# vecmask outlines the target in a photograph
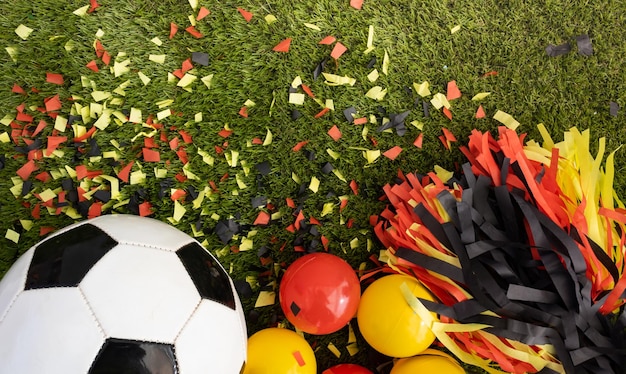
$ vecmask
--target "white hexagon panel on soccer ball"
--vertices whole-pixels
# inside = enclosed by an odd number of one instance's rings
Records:
[[[165,249],[171,251],[175,251],[182,246],[193,241],[191,237],[183,232],[163,222],[154,219],[129,215],[107,215],[89,220],[88,222],[100,228],[117,241],[121,243],[126,243]]]
[[[234,374],[239,374],[247,355],[247,337],[245,323],[243,326],[239,313],[224,305],[208,299],[203,299],[200,305],[179,335],[175,343],[175,349],[178,363],[181,374],[205,373],[209,371],[213,373]],[[202,347],[203,354],[197,354],[197,347]]]
[[[23,291],[15,300],[5,318],[0,324],[0,360],[2,373],[87,373],[105,339],[78,287],[62,287],[60,288],[46,288]]]
[[[176,254],[168,251],[128,244],[118,244],[92,268],[79,285],[107,336],[122,339],[171,343],[200,301],[200,295]]]
[[[29,266],[34,253],[34,249],[30,249],[19,258],[0,281],[0,321],[2,321],[14,300],[21,291],[23,291]]]

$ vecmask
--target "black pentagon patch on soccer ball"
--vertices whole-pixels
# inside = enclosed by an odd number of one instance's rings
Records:
[[[213,256],[197,243],[190,243],[176,252],[183,264],[202,298],[213,300],[229,307],[235,311],[235,300],[229,277]]]
[[[90,224],[83,224],[46,240],[37,245],[26,277],[25,290],[32,289],[54,287],[66,287],[77,286],[89,270],[111,249],[117,245],[116,241],[100,229]]]
[[[89,374],[177,374],[178,372],[173,345],[168,344],[134,341],[118,339],[107,339],[89,370]]]

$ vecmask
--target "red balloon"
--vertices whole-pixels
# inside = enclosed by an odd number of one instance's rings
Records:
[[[322,372],[322,374],[374,374],[371,371],[359,365],[353,364],[339,364],[328,369]]]
[[[281,282],[279,293],[280,305],[288,320],[297,328],[307,333],[319,335],[332,333],[344,327],[355,315],[360,299],[360,284],[355,272],[348,263],[339,257],[328,253],[314,253],[303,256],[292,263],[286,271]]]

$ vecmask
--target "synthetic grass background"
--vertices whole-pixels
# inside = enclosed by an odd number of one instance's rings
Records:
[[[71,94],[82,96],[88,104],[91,89],[81,87],[81,75],[94,81],[98,90],[111,91],[130,78],[121,110],[140,108],[145,116],[159,112],[156,101],[174,99],[171,109],[184,115],[167,117],[162,123],[189,132],[195,143],[186,147],[192,171],[200,180],[179,182],[172,179],[184,166],[165,143],[160,143],[161,159],[171,161],[167,180],[173,181],[172,188],[203,190],[213,180],[220,189],[196,211],[186,202],[187,213],[175,226],[189,234],[198,221],[207,234],[198,238],[220,259],[235,280],[243,280],[274,269],[273,263],[285,266],[299,255],[292,250],[297,235],[284,230],[294,222],[293,210],[285,205],[285,198],[293,198],[308,217],[313,216],[323,222],[318,231],[330,240],[330,251],[348,260],[357,269],[362,262],[374,266],[367,258],[381,249],[370,228],[369,217],[383,210],[382,186],[393,181],[397,171],[427,173],[437,164],[452,171],[464,160],[457,149],[473,128],[495,131],[499,123],[490,118],[498,108],[514,116],[532,139],[540,140],[535,124],[544,123],[557,142],[568,127],[590,128],[592,139],[607,136],[607,150],[614,150],[626,140],[622,122],[624,114],[609,116],[609,101],[626,106],[623,64],[626,36],[623,27],[626,5],[616,2],[551,1],[541,5],[520,1],[367,1],[361,11],[351,8],[348,1],[199,1],[212,12],[195,27],[205,36],[197,40],[183,30],[194,12],[187,1],[100,0],[101,8],[82,18],[71,13],[89,1],[10,1],[0,2],[0,46],[18,48],[17,63],[3,51],[0,68],[0,117],[12,113],[19,104],[42,106],[44,98],[58,93],[63,101],[62,113],[69,114]],[[36,196],[16,199],[10,191],[16,170],[24,164],[11,143],[1,143],[0,151],[7,159],[0,180],[0,235],[11,229],[21,234],[18,244],[0,237],[0,275],[5,272],[18,255],[40,240],[39,227],[60,228],[73,222],[68,216],[43,214],[30,231],[24,230],[18,219],[32,219],[23,202],[37,203]],[[212,231],[217,222],[209,217],[215,213],[223,220],[233,216],[241,225],[251,225],[260,210],[252,208],[250,199],[265,195],[283,215],[266,227],[256,227],[253,250],[236,253],[230,250],[239,240],[223,244]],[[453,102],[453,121],[433,109],[427,119],[414,101],[418,96],[410,90],[413,82],[430,81],[432,92],[445,92],[449,80],[455,80],[465,96]],[[162,179],[154,178],[153,164],[141,162],[149,179],[141,185],[123,185],[121,201],[141,190],[145,199],[153,204],[156,219],[167,220],[175,209],[167,187],[160,197]],[[321,370],[337,362],[355,361],[371,365],[365,344],[360,340],[361,353],[351,358],[345,349],[347,330],[328,337],[308,337],[319,346],[317,353]],[[129,123],[119,126],[113,124],[95,136],[101,151],[115,150],[110,140],[126,141],[119,157],[124,165],[136,159],[144,140],[129,141],[143,128]],[[195,66],[198,77],[214,74],[210,90],[197,81],[191,94],[167,81],[167,72],[172,72],[195,51],[209,53],[210,66]],[[329,59],[325,72],[357,78],[355,86],[331,87],[313,78],[313,70],[332,48],[317,44],[326,34],[334,36],[349,49],[336,63]],[[100,40],[113,57],[124,51],[131,60],[131,72],[116,79],[100,62],[100,73],[89,71],[84,64],[96,58],[93,45],[98,28],[106,33]],[[253,309],[257,293],[277,278],[274,274],[259,278],[252,297],[244,299],[251,333],[283,319],[278,305]],[[287,89],[297,74],[321,99],[333,99],[336,110],[319,119],[312,118],[322,108],[308,97],[303,108],[289,104]],[[119,167],[106,160],[75,159],[69,141],[63,145],[65,156],[38,161],[40,171],[81,164],[113,176]],[[380,123],[380,107],[392,114],[409,110],[406,136],[375,132]],[[363,127],[346,123],[342,110],[354,105],[360,116],[379,115],[379,124],[367,124],[378,145],[361,136]],[[405,149],[394,162],[382,156],[369,166],[358,148],[386,150],[396,145]],[[379,73],[385,49],[390,57],[389,73],[374,84],[367,80],[369,60],[376,55]],[[228,141],[227,153],[236,150],[251,172],[245,175],[241,166],[231,167],[213,148]],[[616,191],[623,198],[626,185],[624,152],[616,153]],[[325,162],[331,162],[348,180],[356,180],[360,193],[354,196],[348,184],[319,170]],[[587,58],[577,53],[574,36],[589,33],[595,53]],[[554,58],[546,56],[545,46],[567,41],[575,45],[569,54]],[[474,94],[486,91],[493,93],[481,102],[487,113],[487,119],[473,119],[478,103],[469,100]],[[450,129],[459,140],[448,152],[437,139],[443,126]],[[363,96],[376,84],[388,89],[387,97],[379,103]],[[415,120],[423,123],[424,143],[422,150],[411,145],[420,132],[408,123]],[[35,192],[61,187],[60,179],[43,183],[32,178]],[[59,87],[45,82],[45,72],[63,73],[65,84]],[[10,93],[14,83],[28,89],[35,86],[41,93],[24,96]],[[288,54],[273,52],[272,48],[287,36],[293,40]],[[375,26],[374,51],[365,56],[368,25]],[[273,133],[273,144],[247,146],[254,137],[264,138],[268,129]],[[13,32],[21,23],[35,30],[25,42]],[[273,264],[261,265],[256,250],[266,245]],[[315,152],[312,162],[303,151],[294,152],[290,149],[302,140],[310,140],[304,149]],[[216,159],[214,167],[203,163],[196,148],[210,152]],[[248,98],[256,103],[246,119],[237,114]],[[267,160],[272,167],[269,175],[263,177],[253,166]],[[336,124],[344,136],[336,143],[325,133]],[[148,61],[148,54],[167,54],[165,65]],[[325,347],[330,340],[343,352],[338,360]],[[307,189],[312,176],[322,181],[317,194]],[[330,202],[336,205],[333,213],[321,218],[322,206]],[[237,11],[238,6],[255,14],[248,24]],[[145,88],[135,73],[139,70],[153,79]],[[170,21],[181,27],[175,38],[168,40]],[[234,133],[225,140],[216,134],[227,124]],[[53,121],[41,114],[28,112],[51,123],[42,134],[51,135]],[[338,197],[348,195],[349,203],[340,214]],[[304,114],[297,122],[291,119],[292,108]],[[278,20],[269,26],[263,18],[270,13]],[[327,155],[328,148],[340,153],[338,161]],[[304,21],[321,27],[319,32],[303,26]],[[234,175],[239,174],[247,188],[239,188]],[[125,205],[107,212],[130,213]],[[203,112],[202,122],[192,122],[196,112]],[[348,243],[358,237],[360,245],[353,250]],[[155,36],[164,42],[160,47],[149,41]],[[498,71],[498,76],[482,77],[488,71]],[[70,52],[64,48],[70,39],[74,47]],[[458,33],[449,32],[456,25],[462,25]],[[0,124],[0,133],[11,129]],[[291,179],[294,172],[302,182]],[[352,229],[345,223],[352,218]]]

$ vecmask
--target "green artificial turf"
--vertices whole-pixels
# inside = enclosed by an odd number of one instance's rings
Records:
[[[41,239],[40,227],[60,228],[75,221],[64,213],[50,214],[44,208],[38,221],[30,216],[39,192],[61,188],[62,177],[43,182],[34,178],[38,173],[82,165],[114,177],[121,167],[135,160],[132,171],[144,170],[146,182],[122,185],[117,200],[105,205],[104,213],[132,213],[124,201],[139,192],[141,201],[150,201],[155,211],[152,217],[167,221],[175,211],[169,188],[202,191],[213,181],[219,190],[206,197],[196,210],[191,202],[180,201],[187,212],[174,226],[190,234],[197,222],[207,233],[196,238],[217,254],[234,279],[257,278],[252,297],[244,299],[251,333],[283,319],[279,305],[253,308],[259,291],[271,289],[276,274],[259,278],[260,273],[286,266],[300,255],[293,250],[298,235],[285,230],[296,219],[284,199],[291,198],[302,207],[306,219],[314,217],[321,221],[319,232],[329,240],[329,250],[348,260],[353,267],[375,267],[368,258],[382,249],[369,224],[369,217],[383,211],[382,189],[399,171],[429,173],[436,164],[453,171],[464,159],[458,150],[472,130],[495,131],[499,123],[491,118],[497,109],[509,113],[521,123],[519,130],[540,141],[536,125],[543,122],[556,141],[568,127],[590,128],[592,140],[606,135],[608,151],[616,149],[626,140],[622,111],[615,117],[609,114],[610,101],[626,106],[625,77],[626,33],[623,27],[626,4],[608,1],[581,2],[564,0],[541,2],[479,0],[365,1],[362,10],[351,9],[348,0],[266,1],[199,1],[212,12],[195,26],[204,36],[198,40],[185,31],[191,14],[197,14],[186,0],[100,0],[101,7],[81,18],[71,13],[89,1],[0,1],[0,117],[16,116],[16,107],[24,102],[36,125],[42,119],[49,123],[39,136],[45,148],[55,120],[28,107],[43,107],[44,99],[58,94],[63,104],[60,115],[69,117],[73,94],[83,106],[93,102],[92,90],[111,92],[130,79],[125,95],[111,94],[123,103],[107,106],[115,110],[141,109],[144,119],[161,111],[156,102],[171,98],[173,115],[161,121],[168,142],[183,130],[192,136],[193,144],[184,144],[189,160],[188,170],[198,178],[179,182],[174,177],[184,170],[180,158],[155,134],[162,162],[156,164],[140,160],[143,136],[131,141],[138,133],[152,130],[135,123],[112,124],[94,137],[101,151],[117,151],[118,160],[81,156],[68,140],[59,146],[64,155],[35,161],[39,168],[28,178],[34,183],[29,195],[15,197],[11,191],[17,171],[26,161],[12,142],[0,144],[0,154],[6,157],[0,180],[0,276],[27,249]],[[351,358],[346,349],[346,328],[333,335],[307,338],[316,344],[319,367],[323,369],[340,362],[357,362],[368,365],[371,352],[360,339],[361,352]],[[281,215],[266,226],[248,227],[238,237],[224,244],[212,231],[219,220],[233,218],[242,225],[252,225],[260,210],[252,207],[250,199],[264,195]],[[455,80],[464,96],[452,102],[452,121],[431,107],[431,116],[425,117],[412,83],[430,82],[432,92],[446,92],[447,82]],[[188,72],[200,77],[214,74],[210,89],[197,79],[189,93],[168,80],[168,72],[174,72],[194,52],[208,52],[210,63]],[[323,77],[313,80],[313,70],[333,49],[317,42],[331,34],[349,50],[336,61],[329,58],[324,72],[356,78],[355,86],[328,86]],[[317,119],[313,116],[323,108],[308,96],[303,106],[288,104],[288,86],[298,75],[320,100],[332,99],[336,109]],[[100,28],[104,33],[100,40],[115,62],[130,59],[129,72],[116,78],[96,56],[93,44]],[[410,110],[405,136],[376,130],[381,124],[381,109],[392,115]],[[397,145],[404,149],[394,161],[381,156],[370,165],[362,155],[363,149],[385,151]],[[349,125],[342,112],[353,105],[361,117],[378,116],[379,124]],[[616,192],[623,198],[626,185],[624,152],[616,153]],[[574,37],[586,33],[593,39],[593,56],[578,55]],[[547,44],[573,43],[571,53],[551,58],[544,52]],[[460,140],[447,151],[438,138],[445,126]],[[381,102],[365,97],[365,93],[377,84],[389,91]],[[251,229],[256,231],[251,250],[237,253],[236,249]],[[381,75],[375,84],[366,80],[372,56]],[[19,38],[14,31],[21,23],[35,30],[26,41]],[[272,48],[285,38],[293,39],[288,53],[273,52]],[[64,85],[46,83],[46,71],[64,75]],[[369,24],[374,28],[374,51],[365,55]],[[411,121],[423,123],[423,149],[412,144],[421,132]],[[256,253],[265,245],[271,263],[262,265]],[[327,161],[346,179],[320,171]],[[343,135],[335,142],[326,133],[335,124]],[[270,145],[251,144],[254,138],[265,140],[269,130],[274,136]],[[271,172],[263,176],[254,166],[268,161]],[[480,103],[488,114],[484,120],[472,117]],[[253,101],[246,119],[238,113],[248,99]],[[238,6],[254,14],[249,23],[236,11]],[[332,341],[342,352],[338,359],[325,346]],[[163,65],[148,60],[150,54],[167,56]],[[307,188],[314,176],[321,184],[316,194]],[[199,148],[215,158],[212,166],[203,161]],[[27,96],[10,92],[14,83],[28,91]],[[480,102],[469,100],[478,92],[492,92]],[[381,73],[385,51],[389,57],[388,75]],[[166,179],[155,178],[154,167],[166,169]],[[3,237],[12,231],[20,234],[18,244]],[[84,66],[95,59],[101,72],[95,73]],[[170,22],[178,24],[179,32],[169,40]],[[152,80],[144,87],[136,72],[141,71]],[[7,46],[17,48],[16,62],[4,50]],[[239,162],[232,167],[226,160],[237,151]],[[225,126],[233,132],[227,139],[217,135]],[[291,149],[300,141],[310,141],[297,153]],[[92,81],[95,88],[81,85],[81,75]],[[333,212],[322,217],[322,208],[333,203]],[[269,25],[263,17],[272,13],[278,20]],[[300,110],[302,118],[291,120],[292,109]],[[356,196],[348,184],[353,179],[359,187]],[[340,211],[340,196],[347,196],[348,204]],[[315,238],[308,233],[302,239],[307,245]],[[330,157],[327,148],[339,153],[339,159]],[[33,220],[29,231],[20,220]],[[319,26],[320,32],[305,26],[304,22]],[[197,112],[202,112],[202,121],[193,121]],[[12,130],[0,124],[0,134]],[[89,153],[93,146],[85,142],[84,150]],[[160,37],[161,47],[149,40]],[[216,152],[216,145],[224,149],[222,156]],[[74,137],[70,128],[62,136]],[[93,188],[109,183],[92,183]],[[363,138],[364,125],[370,130]],[[173,182],[162,189],[163,181]],[[498,75],[483,76],[494,70]]]

